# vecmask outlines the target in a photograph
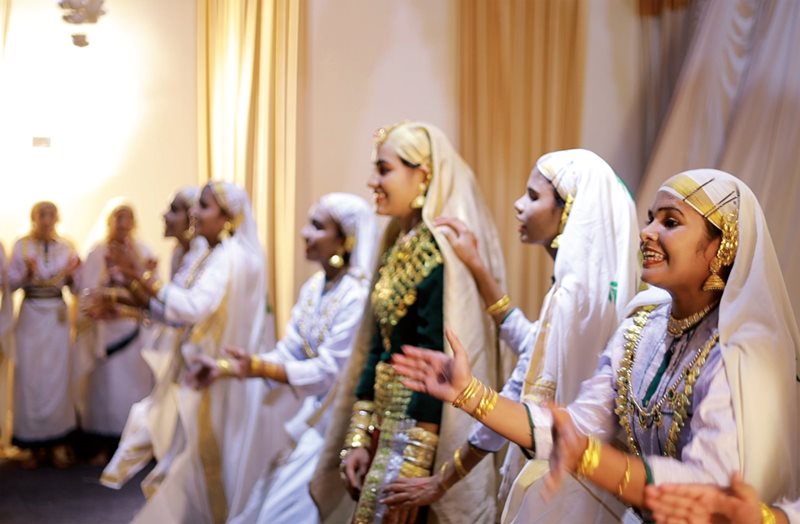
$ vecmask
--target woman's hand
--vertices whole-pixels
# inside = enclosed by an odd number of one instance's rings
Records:
[[[225,359],[226,365],[226,369],[222,369],[220,365],[220,360],[207,355],[198,355],[193,359],[186,376],[187,383],[193,388],[198,390],[209,387],[213,382],[220,378],[227,377],[234,377],[242,379],[247,377],[250,365],[250,358],[248,354],[240,349],[232,348],[227,348],[224,352],[234,358]]]
[[[755,489],[745,483],[738,472],[732,476],[730,488],[724,489],[714,485],[702,484],[677,484],[647,487],[645,493],[645,504],[653,513],[653,518],[660,524],[684,523],[689,524],[725,523],[738,524],[760,524],[762,520],[758,495]]]
[[[446,492],[443,486],[439,474],[431,477],[417,478],[399,478],[384,488],[384,492],[388,494],[381,502],[392,508],[404,508],[428,506],[442,498]]]
[[[401,381],[405,386],[414,391],[425,393],[443,401],[452,402],[457,398],[470,382],[472,377],[468,357],[456,335],[449,328],[445,328],[445,335],[453,351],[453,358],[442,352],[418,348],[410,346],[403,346],[403,354],[396,353],[392,357],[392,365],[397,372],[406,378]]]
[[[564,475],[575,472],[588,443],[588,438],[577,430],[571,417],[566,409],[557,406],[549,402],[548,407],[552,415],[553,421],[552,431],[553,447],[549,462],[550,469],[545,480],[545,496],[551,496],[560,486]]]
[[[447,239],[456,254],[463,263],[474,273],[474,268],[482,266],[483,262],[479,254],[477,239],[467,225],[457,218],[449,217],[439,217],[434,220],[433,225],[438,228]]]
[[[353,500],[358,500],[363,484],[364,479],[368,471],[370,462],[370,455],[366,448],[360,447],[350,450],[345,456],[340,467],[341,477],[349,494]]]
[[[122,275],[126,281],[130,281],[139,278],[145,270],[139,263],[132,247],[126,243],[110,242],[107,249],[105,258],[107,267],[110,273]]]

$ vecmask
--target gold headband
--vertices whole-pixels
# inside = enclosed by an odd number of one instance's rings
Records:
[[[731,217],[725,217],[720,209],[724,206],[736,200],[739,197],[735,190],[732,191],[719,201],[719,203],[715,203],[705,190],[705,186],[713,182],[714,178],[700,184],[688,175],[678,175],[668,181],[665,186],[682,197],[684,202],[688,204],[716,227],[722,231],[726,218],[730,221]]]

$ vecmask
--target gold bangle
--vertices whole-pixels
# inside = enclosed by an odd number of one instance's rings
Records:
[[[583,453],[576,472],[580,477],[585,478],[592,475],[599,465],[602,447],[600,441],[594,437],[589,436],[587,446]]]
[[[459,447],[455,452],[453,457],[453,461],[454,467],[459,479],[462,479],[467,476],[469,472],[464,466],[461,459],[461,450]]]
[[[625,457],[626,463],[626,467],[622,478],[618,486],[617,491],[618,496],[621,497],[629,484],[631,479],[631,466],[629,456],[626,452]]]
[[[481,383],[477,378],[473,376],[470,382],[458,396],[453,400],[452,404],[454,408],[459,408],[474,397]]]
[[[162,282],[158,280],[156,280],[151,284],[151,288],[154,295],[158,295],[163,286]]]
[[[235,376],[232,369],[231,362],[227,359],[221,358],[216,360],[216,364],[220,374],[220,376]]]
[[[771,508],[764,502],[760,502],[760,508],[762,520],[762,524],[776,524],[777,520],[775,515]]]
[[[490,315],[493,316],[498,313],[506,311],[510,307],[511,300],[508,294],[505,294],[499,299],[497,301],[486,308],[486,312]]]
[[[147,282],[145,281],[149,281],[152,278],[153,274],[154,273],[150,270],[147,270],[142,273],[141,280]]]
[[[495,409],[499,396],[497,392],[491,388],[484,386],[483,394],[472,416],[481,423],[489,413]]]

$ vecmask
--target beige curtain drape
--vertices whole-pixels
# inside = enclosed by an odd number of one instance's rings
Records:
[[[764,210],[779,258],[796,317],[800,311],[800,266],[796,262],[800,255],[797,226],[800,221],[800,119],[800,53],[800,3],[777,0],[710,0],[703,5],[698,27],[675,91],[667,119],[663,127],[639,194],[638,204],[640,216],[644,216],[660,184],[670,176],[688,168],[715,167],[728,171],[745,181],[755,192]]]
[[[577,147],[580,140],[584,69],[586,50],[586,0],[509,0],[494,2],[482,0],[460,0],[458,4],[460,143],[461,154],[473,168],[494,215],[507,263],[508,285],[513,300],[530,316],[537,317],[542,300],[550,284],[552,264],[544,250],[523,246],[519,243],[513,204],[524,191],[529,173],[537,157],[548,151]]]
[[[250,195],[262,242],[266,248],[270,302],[274,307],[275,321],[279,337],[288,319],[294,296],[295,195],[298,55],[301,0],[203,0],[199,6],[198,56],[200,183],[214,178],[232,181],[245,187]]]

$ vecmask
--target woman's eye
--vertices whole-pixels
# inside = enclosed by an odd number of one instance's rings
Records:
[[[665,218],[664,223],[665,227],[669,228],[673,228],[679,225],[678,221],[672,218]]]

